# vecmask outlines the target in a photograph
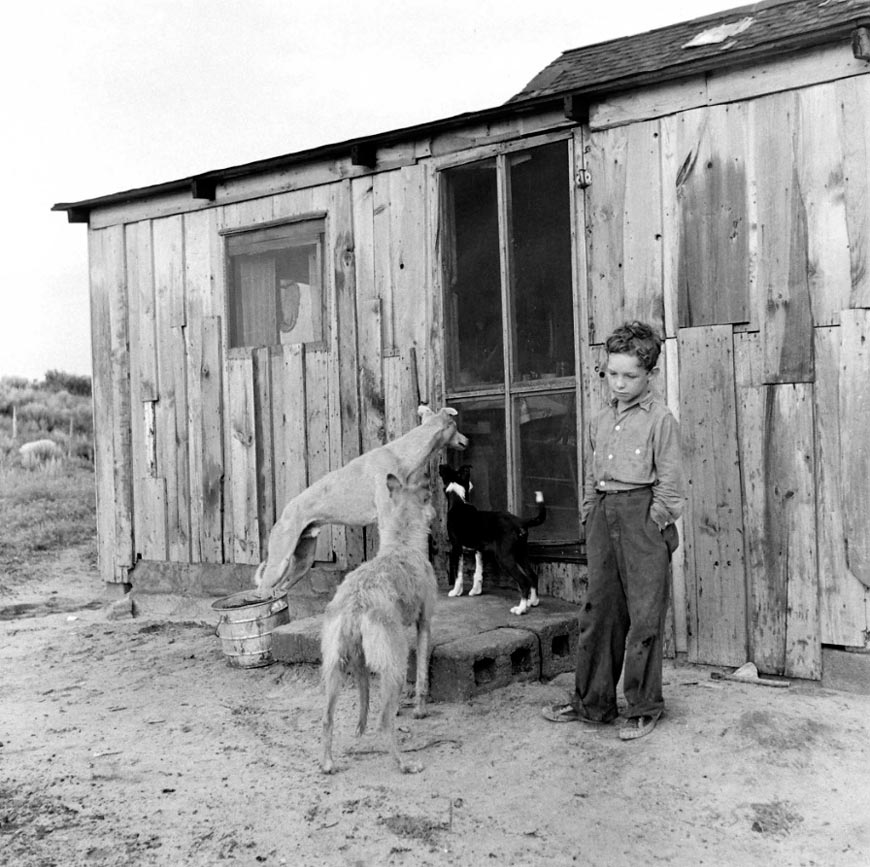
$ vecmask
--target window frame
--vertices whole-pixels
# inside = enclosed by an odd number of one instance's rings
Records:
[[[536,554],[548,559],[547,550],[558,552],[552,559],[564,560],[577,559],[583,489],[583,454],[584,406],[581,347],[580,298],[580,269],[578,244],[583,244],[583,233],[578,231],[577,205],[574,194],[577,184],[576,142],[573,128],[485,146],[440,158],[433,164],[436,182],[435,211],[435,229],[437,241],[436,289],[442,311],[441,334],[441,357],[445,363],[451,354],[444,266],[446,182],[444,172],[494,158],[496,166],[498,235],[502,314],[502,380],[470,387],[448,387],[448,364],[442,364],[440,374],[442,391],[447,405],[466,403],[480,398],[497,397],[503,401],[506,439],[506,458],[509,480],[507,496],[509,510],[517,514],[521,498],[520,491],[517,424],[515,407],[520,397],[527,395],[573,393],[576,421],[576,458],[578,497],[577,536],[573,539],[531,542],[530,546]],[[511,208],[509,159],[511,155],[561,141],[567,143],[569,214],[569,232],[574,343],[574,374],[543,380],[513,380],[516,361],[512,313],[516,294],[513,290],[511,252]]]
[[[328,212],[324,211],[315,211],[277,219],[220,229],[218,233],[223,242],[222,258],[224,273],[224,301],[225,333],[228,358],[248,358],[257,350],[267,349],[271,355],[281,354],[284,344],[280,343],[257,346],[230,346],[232,308],[234,303],[235,282],[233,257],[243,252],[232,252],[233,241],[245,235],[251,235],[271,229],[287,228],[293,234],[292,228],[299,227],[299,240],[307,240],[306,235],[318,247],[319,255],[321,318],[321,338],[313,341],[304,341],[303,345],[310,351],[328,350],[331,342],[330,327],[330,297],[327,267]],[[311,232],[304,230],[304,224],[312,224]],[[264,253],[271,244],[264,242]],[[275,250],[282,249],[276,240]]]

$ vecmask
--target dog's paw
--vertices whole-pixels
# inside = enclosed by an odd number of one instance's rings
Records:
[[[455,587],[448,592],[448,596],[453,598],[461,596],[463,593],[463,587]]]
[[[331,760],[321,762],[321,769],[322,773],[329,775],[333,774],[337,771],[335,763]]]
[[[468,596],[477,596],[482,594],[482,585],[475,585],[469,592]]]
[[[404,774],[415,774],[420,773],[423,769],[423,765],[417,762],[405,760],[400,760],[399,765],[399,769]]]
[[[511,608],[510,611],[512,614],[519,615],[523,615],[527,613],[528,607],[524,601],[518,605]]]

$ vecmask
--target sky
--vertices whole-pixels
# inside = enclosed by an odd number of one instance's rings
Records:
[[[91,366],[86,224],[69,224],[65,213],[50,211],[55,202],[73,202],[501,105],[565,50],[640,33],[742,5],[738,0],[610,0],[604,3],[585,0],[369,0],[365,3],[342,0],[45,0],[7,8],[0,65],[4,108],[2,242],[8,270],[0,290],[0,375],[39,380],[49,369],[90,376]]]

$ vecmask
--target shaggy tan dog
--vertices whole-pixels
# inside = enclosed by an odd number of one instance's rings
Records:
[[[406,677],[409,646],[407,627],[416,626],[416,673],[414,717],[424,717],[427,694],[431,617],[437,598],[437,581],[428,557],[428,528],[435,515],[426,474],[419,472],[402,482],[393,473],[386,476],[384,487],[386,498],[379,506],[378,523],[380,542],[377,555],[347,575],[325,611],[321,636],[322,674],[326,698],[322,737],[322,770],[328,774],[334,770],[332,746],[334,708],[346,673],[355,676],[359,692],[358,737],[366,730],[369,700],[369,670],[380,676],[380,729],[387,734],[390,753],[403,773],[417,773],[423,767],[403,758],[399,750],[396,729],[396,716]]]
[[[343,467],[328,473],[291,500],[270,532],[267,560],[260,564],[255,576],[255,583],[261,595],[278,594],[305,575],[313,562],[319,528],[323,524],[362,526],[374,523],[378,517],[378,507],[388,499],[388,491],[383,481],[389,473],[403,479],[426,465],[432,455],[444,447],[463,450],[468,442],[456,427],[456,410],[446,407],[437,412],[422,404],[418,410],[422,423],[398,439],[358,456]]]

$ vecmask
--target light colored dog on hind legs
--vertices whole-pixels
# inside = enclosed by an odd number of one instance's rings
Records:
[[[379,507],[388,494],[384,481],[389,472],[402,479],[426,466],[432,455],[446,447],[463,451],[469,441],[456,429],[456,410],[445,407],[436,413],[424,404],[417,409],[422,422],[398,439],[364,453],[340,468],[328,473],[288,502],[270,534],[267,560],[260,564],[255,576],[255,583],[261,596],[278,593],[304,575],[313,564],[319,527],[324,524],[363,526],[374,523],[378,518]]]
[[[322,676],[326,699],[322,733],[322,770],[328,774],[335,770],[332,751],[334,708],[346,674],[351,674],[357,682],[359,701],[358,737],[366,730],[369,700],[369,671],[380,676],[380,730],[388,735],[389,751],[403,773],[417,773],[423,766],[404,758],[399,749],[395,720],[406,678],[409,648],[408,627],[416,626],[416,653],[415,718],[425,717],[428,682],[430,623],[437,596],[437,580],[428,558],[428,529],[435,515],[426,476],[417,472],[404,481],[389,473],[383,483],[388,496],[380,507],[378,524],[380,541],[376,556],[348,574],[337,590],[324,615],[321,638]]]

